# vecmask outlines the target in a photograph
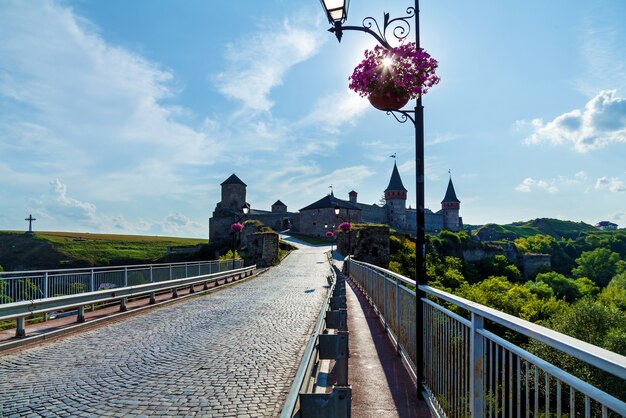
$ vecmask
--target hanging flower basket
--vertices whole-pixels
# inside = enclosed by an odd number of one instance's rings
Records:
[[[382,110],[400,109],[410,100],[427,93],[430,88],[438,83],[441,79],[434,73],[439,63],[420,47],[419,50],[413,41],[388,50],[378,44],[373,50],[365,50],[365,58],[355,69],[353,73],[349,78],[349,87],[363,97],[368,97],[373,106]]]
[[[350,231],[352,228],[352,224],[348,222],[342,222],[338,227],[341,231],[346,232]]]
[[[244,226],[242,223],[238,222],[231,224],[230,228],[232,232],[239,232],[243,231],[244,227]]]
[[[389,95],[383,94],[377,94],[373,93],[368,96],[368,99],[372,105],[374,107],[380,110],[398,110],[405,106],[409,102],[410,98],[408,94],[404,96]]]
[[[326,237],[331,238],[332,238],[334,237],[334,233],[332,231],[328,231],[325,233]]]

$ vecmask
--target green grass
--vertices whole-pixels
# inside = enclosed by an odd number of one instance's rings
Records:
[[[184,246],[208,243],[206,239],[151,236],[102,234],[60,232],[37,232],[32,237],[12,231],[0,231],[0,250],[4,249],[4,254],[0,254],[0,265],[14,263],[19,266],[45,266],[42,268],[52,268],[70,266],[100,266],[120,264],[152,262],[167,255],[167,246]]]

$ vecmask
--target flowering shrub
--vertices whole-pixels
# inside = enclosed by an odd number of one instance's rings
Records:
[[[331,238],[332,238],[334,237],[334,233],[332,231],[328,231],[325,233],[326,237]]]
[[[338,227],[341,231],[346,232],[350,231],[352,228],[352,224],[348,222],[342,222]]]
[[[349,78],[350,82],[349,87],[363,97],[371,95],[402,96],[408,96],[414,98],[427,93],[430,88],[438,83],[441,79],[434,73],[439,63],[421,48],[417,50],[415,42],[410,42],[388,50],[378,44],[373,50],[365,50],[365,58],[355,69],[353,73]]]
[[[242,223],[238,222],[231,224],[230,228],[232,232],[239,232],[243,231],[244,227],[244,226]]]

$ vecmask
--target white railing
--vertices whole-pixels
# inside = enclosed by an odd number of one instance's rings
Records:
[[[545,344],[548,350],[557,350],[560,355],[582,362],[611,376],[622,384],[626,378],[626,357],[434,288],[420,285],[423,320],[421,330],[423,337],[422,358],[423,387],[439,414],[450,417],[621,417],[626,416],[626,393],[611,395],[587,382],[559,368],[508,340],[506,334],[513,334]],[[415,281],[374,265],[350,260],[350,277],[367,295],[413,373],[417,376],[416,317],[416,302]]]
[[[172,280],[221,272],[243,267],[243,259],[217,260],[181,263],[159,264],[133,265],[89,268],[20,271],[12,272],[0,272],[0,305],[7,303],[47,298],[56,296],[69,295],[106,289],[117,288]]]

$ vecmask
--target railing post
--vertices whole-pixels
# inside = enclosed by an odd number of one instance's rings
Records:
[[[470,408],[472,417],[482,417],[484,409],[484,345],[484,339],[482,335],[478,334],[478,331],[483,329],[484,325],[484,318],[472,312],[472,321],[470,343]]]
[[[169,268],[169,280],[172,280],[173,279],[172,274],[172,266],[170,263]]]
[[[400,305],[401,307],[400,301],[401,295],[400,291],[399,280],[397,279],[395,280],[396,296],[396,322],[397,332],[400,333],[401,323],[400,324],[401,316],[401,310]],[[401,345],[397,343],[397,354],[400,355],[401,353]]]
[[[124,267],[124,274],[123,287],[127,287],[128,285],[128,271],[127,267]]]
[[[44,298],[48,298],[49,288],[49,280],[48,273],[46,270],[44,277],[44,285],[43,294]]]
[[[127,298],[121,298],[120,301],[120,312],[124,312],[127,311]]]
[[[185,263],[185,278],[188,278],[189,277],[188,272],[188,265],[189,264]]]
[[[23,317],[18,317],[16,320],[16,337],[20,338],[26,336],[25,327],[25,318]]]
[[[149,278],[149,282],[152,283],[154,282],[153,277],[153,266],[154,265],[150,264]]]
[[[90,287],[89,291],[92,292],[96,290],[95,287],[95,282],[94,271],[92,268],[90,271]]]
[[[77,323],[84,323],[85,321],[84,309],[84,305],[82,305],[78,307],[77,312]]]

